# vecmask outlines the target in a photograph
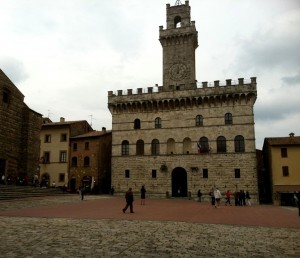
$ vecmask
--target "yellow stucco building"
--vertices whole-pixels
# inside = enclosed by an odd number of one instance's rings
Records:
[[[293,197],[294,193],[300,191],[300,137],[296,137],[294,133],[290,133],[289,137],[285,137],[265,138],[264,143],[263,152],[265,183],[265,194],[266,200],[278,205],[294,205]]]

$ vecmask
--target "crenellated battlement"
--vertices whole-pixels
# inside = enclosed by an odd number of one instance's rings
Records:
[[[117,90],[116,92],[112,91],[108,91],[108,97],[121,96],[127,96],[136,95],[149,94],[165,92],[179,91],[183,91],[186,90],[184,85],[170,85],[168,89],[167,89],[162,86],[158,86],[156,83],[155,87],[140,88],[134,89],[136,90],[131,89],[123,90]],[[199,89],[212,88],[223,87],[232,86],[245,85],[249,85],[256,86],[256,77],[251,77],[250,79],[238,78],[237,80],[227,79],[225,81],[221,81],[217,80],[213,82],[209,82],[205,81],[200,83],[199,82],[195,82],[194,89],[191,90]]]

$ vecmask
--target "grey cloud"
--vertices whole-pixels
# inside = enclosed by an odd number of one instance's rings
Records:
[[[300,70],[297,75],[293,76],[291,76],[283,77],[282,80],[283,82],[289,85],[293,85],[300,84]]]
[[[299,114],[300,106],[299,98],[300,92],[300,87],[292,87],[287,84],[283,84],[278,87],[273,87],[263,93],[259,96],[255,105],[255,120],[264,123],[267,121],[271,122],[275,122],[279,120],[287,119],[288,117],[293,116]]]
[[[10,79],[15,84],[25,80],[28,78],[28,73],[27,75],[26,70],[24,64],[20,61],[14,58],[10,57],[0,57],[0,66],[3,71]]]
[[[269,32],[265,34],[256,34],[252,36],[252,38],[245,40],[240,40],[238,44],[240,48],[237,60],[239,60],[237,66],[240,71],[241,67],[243,70],[264,69],[271,69],[279,67],[292,68],[300,68],[300,53],[299,49],[300,41],[300,36],[291,38],[287,38],[282,35],[282,37],[278,37]]]

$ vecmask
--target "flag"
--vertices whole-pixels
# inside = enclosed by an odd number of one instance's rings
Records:
[[[201,143],[200,145],[198,141],[197,143],[198,153],[201,153],[202,152],[202,148]]]

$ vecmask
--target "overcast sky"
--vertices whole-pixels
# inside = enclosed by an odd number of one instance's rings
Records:
[[[174,5],[177,0],[63,0],[0,0],[0,67],[25,96],[25,103],[32,109],[55,121],[62,117],[68,120],[86,120],[92,123],[93,129],[100,130],[103,126],[111,130],[111,115],[107,107],[107,91],[111,91],[151,87],[157,84],[162,85],[162,49],[158,40],[160,24],[166,27],[166,3]],[[191,19],[196,22],[199,46],[196,51],[196,77],[199,82],[243,78],[257,77],[258,98],[255,104],[255,118],[256,148],[261,149],[265,137],[287,136],[291,131],[300,136],[300,0],[190,0],[191,12]]]

